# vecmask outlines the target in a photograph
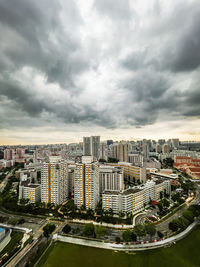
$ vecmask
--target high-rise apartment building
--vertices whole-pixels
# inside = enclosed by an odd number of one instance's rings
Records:
[[[89,137],[83,137],[83,155],[86,156],[92,156],[96,158],[97,160],[99,157],[100,140],[100,136],[93,136]]]
[[[99,159],[102,159],[107,161],[108,159],[108,145],[104,142],[102,143],[100,143],[99,152]]]
[[[108,163],[108,165],[113,166],[118,166],[123,167],[124,171],[124,177],[128,180],[132,181],[135,180],[133,179],[138,180],[143,183],[146,182],[146,168],[144,167],[133,166],[131,163],[127,162],[120,162],[116,163]]]
[[[127,143],[122,141],[123,142],[115,143],[114,143],[112,147],[113,151],[113,157],[117,159],[121,162],[128,162],[128,145]]]
[[[143,166],[144,161],[144,157],[140,154],[135,154],[131,153],[133,154],[128,154],[128,158],[129,162],[136,166],[141,166],[139,167]]]
[[[101,165],[99,168],[99,190],[101,195],[104,191],[110,190],[113,191],[120,191],[124,189],[124,171],[122,167],[117,166],[113,166]]]
[[[5,149],[4,152],[4,159],[6,160],[10,160],[14,159],[15,154],[15,150],[13,149]]]
[[[148,203],[153,200],[156,201],[160,200],[161,192],[165,192],[170,195],[171,193],[171,187],[170,180],[168,179],[157,179],[154,181],[150,181],[138,188],[137,187],[129,189],[127,189],[123,191],[105,191],[102,195],[102,206],[105,210],[112,209],[114,213],[124,212],[122,213],[131,212],[135,213],[137,212],[144,209],[145,204],[149,204]]]
[[[148,143],[146,139],[143,140],[142,149],[143,155],[145,160],[149,158],[149,149],[150,151],[149,146],[149,141]]]
[[[74,184],[74,201],[78,208],[82,207],[80,206],[85,206],[86,209],[90,209],[94,210],[99,200],[99,168],[98,163],[93,161],[93,157],[91,156],[83,156],[82,159],[82,163],[77,164],[75,171]]]
[[[156,145],[156,153],[161,153],[162,151],[162,147],[159,143],[157,144]]]
[[[62,161],[60,157],[51,157],[50,158],[49,162],[47,162],[43,163],[41,174],[41,201],[47,204],[48,203],[52,203],[58,205],[62,203],[67,199],[68,195],[68,177],[67,162],[63,160]]]
[[[20,158],[24,158],[25,154],[25,149],[23,148],[17,148],[16,151],[16,156],[18,156]]]
[[[83,137],[83,155],[89,156],[90,154],[91,156],[91,140],[90,142],[91,138],[89,137]]]
[[[170,145],[166,143],[166,145],[165,143],[162,147],[162,153],[165,154],[169,154],[170,152]]]

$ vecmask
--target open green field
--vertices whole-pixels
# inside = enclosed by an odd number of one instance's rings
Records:
[[[51,246],[40,262],[37,267],[39,266],[52,267],[54,266],[59,267],[63,266],[76,267],[108,267],[141,267],[139,266],[150,267],[171,267],[175,266],[188,267],[194,267],[200,266],[200,226],[198,226],[190,235],[176,244],[170,247],[166,248],[157,249],[134,253],[130,254],[122,252],[117,252],[81,246],[58,242]]]

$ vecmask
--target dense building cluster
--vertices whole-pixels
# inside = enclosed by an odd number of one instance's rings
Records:
[[[0,160],[0,168],[7,167],[8,162],[24,162],[24,168],[16,171],[16,176],[19,180],[19,200],[26,199],[32,203],[39,202],[50,204],[59,205],[69,199],[73,198],[77,207],[95,210],[100,201],[104,209],[111,209],[116,213],[138,212],[143,209],[151,201],[159,201],[161,192],[171,195],[170,185],[178,185],[176,177],[171,170],[161,168],[161,164],[166,158],[174,160],[174,166],[182,171],[185,167],[187,173],[193,177],[199,178],[199,161],[200,155],[198,149],[193,149],[194,144],[182,143],[177,139],[161,140],[124,141],[114,142],[111,140],[100,142],[100,136],[92,136],[88,137],[83,137],[83,142],[69,144],[33,146],[21,147],[6,147],[3,151],[3,159]]]

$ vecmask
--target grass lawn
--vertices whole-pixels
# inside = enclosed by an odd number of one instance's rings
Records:
[[[198,226],[190,235],[176,244],[170,247],[166,248],[157,249],[134,253],[131,252],[130,254],[122,252],[117,252],[106,250],[87,247],[58,242],[53,245],[49,249],[40,262],[37,266],[52,267],[54,266],[59,267],[63,266],[76,267],[108,267],[138,267],[142,266],[147,267],[175,267],[179,266],[184,267],[195,267],[200,266],[200,254],[199,250],[200,244],[200,226]]]
[[[24,234],[21,232],[12,231],[11,235],[11,239],[7,246],[0,252],[0,256],[1,256],[8,252],[8,253],[14,249],[21,239],[22,239]]]

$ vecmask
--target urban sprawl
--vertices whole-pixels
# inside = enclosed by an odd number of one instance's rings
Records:
[[[171,186],[179,186],[178,175],[168,166],[174,167],[181,172],[186,174],[192,179],[200,180],[200,155],[198,143],[192,142],[180,142],[179,139],[171,139],[167,141],[162,139],[158,140],[126,141],[114,142],[110,139],[105,142],[100,142],[100,136],[92,136],[90,137],[83,137],[83,142],[70,144],[30,146],[7,147],[3,149],[3,159],[0,160],[0,169],[13,166],[16,163],[23,163],[25,167],[16,171],[16,175],[19,179],[19,186],[18,195],[19,201],[25,200],[31,203],[42,203],[54,205],[60,205],[64,203],[69,199],[73,199],[75,204],[78,209],[95,210],[99,204],[105,210],[112,210],[114,214],[120,214],[137,213],[153,202],[155,205],[165,195],[171,196]],[[166,169],[162,166],[168,164]]]

